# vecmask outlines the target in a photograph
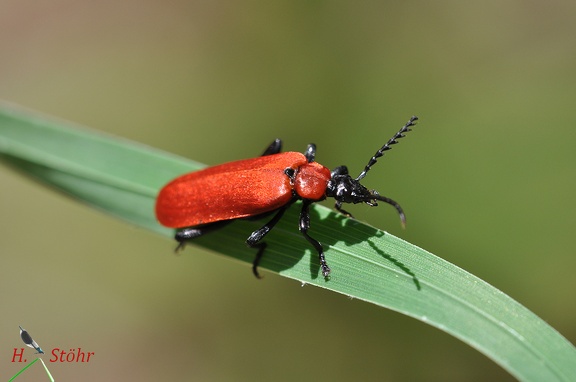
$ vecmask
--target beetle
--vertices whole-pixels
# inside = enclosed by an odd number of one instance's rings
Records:
[[[335,209],[348,217],[353,216],[342,208],[343,203],[364,203],[370,206],[377,206],[379,201],[392,205],[398,211],[403,228],[406,220],[404,212],[397,202],[363,186],[360,182],[380,157],[410,131],[418,118],[414,116],[374,154],[360,174],[355,178],[350,177],[346,166],[339,166],[332,171],[315,161],[316,146],[310,143],[305,152],[281,152],[282,141],[275,139],[260,157],[230,162],[183,175],[166,184],[158,194],[155,207],[156,217],[162,225],[176,229],[175,239],[179,242],[176,250],[182,249],[186,242],[220,228],[236,219],[247,218],[262,218],[267,215],[274,214],[271,220],[251,234],[246,241],[248,246],[258,249],[252,267],[253,274],[259,279],[258,266],[267,245],[262,240],[278,222],[289,207],[298,200],[303,200],[299,220],[299,231],[314,248],[318,254],[322,275],[327,279],[331,271],[326,261],[322,245],[308,234],[310,223],[309,209],[312,204],[330,197],[335,198]]]

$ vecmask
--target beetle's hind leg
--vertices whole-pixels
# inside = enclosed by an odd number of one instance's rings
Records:
[[[267,243],[263,242],[262,243],[248,244],[251,248],[258,248],[258,251],[254,259],[252,266],[252,272],[256,278],[260,279],[263,277],[259,274],[258,270],[258,266],[265,250],[267,246]]]
[[[189,241],[203,235],[221,228],[231,222],[231,220],[226,221],[221,221],[200,226],[191,227],[187,227],[180,229],[178,229],[175,235],[175,240],[179,243],[175,250],[177,252],[183,249],[187,241]]]
[[[253,248],[257,248],[258,251],[254,259],[252,269],[253,273],[257,278],[261,278],[261,277],[257,269],[264,252],[267,246],[267,244],[263,242],[260,242],[270,231],[278,222],[282,217],[287,208],[292,204],[292,201],[277,211],[273,218],[270,221],[260,228],[252,233],[246,241],[247,245]]]

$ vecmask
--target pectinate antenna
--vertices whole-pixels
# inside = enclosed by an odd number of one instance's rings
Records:
[[[367,164],[364,169],[356,179],[358,181],[365,177],[367,173],[371,168],[377,161],[377,159],[383,156],[385,151],[389,150],[392,148],[391,146],[398,143],[398,139],[405,137],[405,133],[411,131],[410,127],[414,126],[416,121],[418,120],[418,117],[412,116],[408,122],[383,146],[377,151]]]

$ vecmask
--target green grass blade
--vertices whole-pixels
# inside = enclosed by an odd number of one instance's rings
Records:
[[[51,382],[55,382],[55,381],[46,365],[42,359],[40,357],[40,360],[42,363],[45,370],[51,381]]]
[[[36,358],[30,363],[24,367],[19,371],[11,378],[10,378],[8,382],[12,382],[13,381],[26,370],[36,362],[37,362],[39,358]]]
[[[260,266],[282,275],[398,311],[434,326],[456,337],[485,354],[519,379],[529,381],[576,381],[576,348],[545,322],[505,294],[476,277],[422,249],[366,224],[346,218],[320,206],[313,208],[311,234],[326,247],[326,257],[333,271],[330,280],[320,277],[316,256],[311,254],[310,247],[296,229],[299,210],[296,204],[266,238],[269,246]],[[161,186],[177,175],[203,167],[198,163],[137,144],[7,106],[0,107],[0,158],[4,163],[76,198],[133,224],[170,237],[174,233],[156,223],[153,209],[155,196]],[[249,233],[260,226],[261,222],[238,221],[224,229],[197,239],[196,244],[248,263],[253,260],[254,250],[246,247],[244,241]]]

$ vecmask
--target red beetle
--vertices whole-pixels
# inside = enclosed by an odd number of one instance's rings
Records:
[[[177,229],[175,239],[179,242],[178,249],[184,246],[185,242],[221,227],[236,219],[245,218],[258,218],[276,212],[270,221],[250,235],[246,242],[251,247],[258,249],[253,265],[253,273],[259,278],[257,268],[267,244],[261,241],[277,223],[289,206],[298,200],[302,200],[299,227],[300,231],[317,251],[323,276],[328,277],[331,271],[326,262],[322,246],[318,241],[307,234],[310,224],[309,208],[312,203],[332,197],[336,200],[335,209],[351,218],[351,214],[341,208],[342,203],[365,203],[371,206],[377,206],[377,201],[382,201],[395,207],[399,214],[403,227],[405,223],[405,216],[399,204],[373,190],[369,190],[359,183],[370,169],[387,150],[408,132],[418,118],[414,116],[373,156],[358,177],[352,179],[346,166],[340,166],[331,171],[315,161],[316,145],[309,144],[305,153],[291,152],[280,153],[282,143],[278,138],[266,149],[261,157],[230,162],[180,176],[169,183],[160,191],[156,203],[156,217],[162,225]]]

